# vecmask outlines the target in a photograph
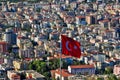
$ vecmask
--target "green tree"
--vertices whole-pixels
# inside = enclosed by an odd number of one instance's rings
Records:
[[[43,75],[48,77],[45,78],[48,80],[50,80],[51,75],[50,72],[44,72]]]
[[[104,79],[99,77],[99,78],[96,79],[98,80],[104,80]]]
[[[116,76],[114,74],[110,74],[108,77],[108,80],[118,80]]]
[[[105,72],[103,73],[107,74],[111,74],[113,71],[114,70],[110,67],[106,67],[105,70]]]
[[[50,78],[49,74],[48,70],[49,72],[49,68],[47,68],[47,66],[46,62],[38,60],[35,60],[30,63],[28,68],[31,70],[31,69],[34,70],[35,70],[41,74],[43,74],[46,78]]]
[[[54,78],[52,78],[52,80],[57,80]]]
[[[32,63],[34,62],[31,62],[28,67],[28,69],[32,70],[36,70],[36,68],[34,64]]]
[[[50,70],[54,70],[59,68],[60,66],[60,59],[53,59],[55,60],[50,60],[48,65],[48,62],[47,62],[43,60],[44,61],[36,60],[35,60],[30,63],[28,68],[31,70],[31,69],[34,70],[35,70],[41,74],[42,74],[47,78],[45,79],[49,80],[51,76],[50,74]],[[62,68],[67,68],[68,65],[67,62],[66,63],[63,59],[62,62]]]
[[[39,65],[36,69],[37,72],[41,72],[40,71],[42,72],[44,71],[41,71],[41,67]]]
[[[84,62],[76,60],[74,60],[73,63],[73,65],[77,65],[84,64]]]
[[[53,70],[51,69],[55,69],[59,68],[60,64],[60,60],[59,59],[55,59],[50,61],[51,64],[49,64],[50,69]]]
[[[65,62],[65,60],[62,60],[62,68],[67,69],[68,68],[68,64],[69,63]]]

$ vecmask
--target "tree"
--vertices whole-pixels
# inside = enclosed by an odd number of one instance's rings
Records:
[[[73,65],[75,65],[86,64],[82,61],[74,60],[73,63]]]
[[[110,67],[106,67],[105,70],[105,72],[103,73],[107,74],[111,74],[113,71],[114,70]]]
[[[31,62],[28,67],[28,69],[32,70],[36,70],[36,68],[34,64],[32,63],[34,62]]]
[[[60,64],[60,60],[59,59],[55,59],[50,61],[51,64],[49,64],[51,70],[54,69],[55,69],[59,68]]]
[[[51,76],[50,74],[50,70],[54,70],[59,68],[60,66],[60,59],[53,59],[55,60],[50,60],[49,63],[43,60],[44,61],[36,60],[35,60],[30,63],[28,68],[31,70],[31,69],[36,71],[40,73],[41,74],[42,74],[47,78],[45,79],[49,80]],[[67,62],[66,63],[63,59],[62,62],[62,66],[63,64],[62,68],[67,68],[68,65]]]
[[[104,79],[99,77],[99,78],[96,79],[98,80],[104,80]]]
[[[36,71],[40,73],[41,74],[43,74],[46,78],[50,78],[50,72],[47,71],[50,71],[48,67],[47,66],[46,62],[38,60],[36,60],[32,61],[29,65],[29,69],[31,70],[31,69]]]
[[[116,76],[114,74],[110,74],[108,77],[108,80],[118,80]]]
[[[67,69],[68,67],[68,63],[63,60],[62,61],[62,68]]]
[[[54,78],[52,78],[52,80],[57,80]]]
[[[51,75],[50,72],[44,72],[43,75],[48,77],[45,78],[48,80],[50,80]]]

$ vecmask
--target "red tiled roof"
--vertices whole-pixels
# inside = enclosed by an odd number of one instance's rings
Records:
[[[71,58],[71,56],[65,55],[62,54],[61,58],[64,58],[62,59],[67,58]],[[57,57],[56,55],[56,58],[60,58],[60,53]]]
[[[80,55],[83,56],[85,56],[83,57],[88,56],[88,55],[84,53]]]
[[[94,65],[72,65],[69,67],[74,68],[94,68]]]
[[[25,58],[26,61],[28,61],[32,60],[32,58]]]
[[[60,55],[55,55],[51,57],[48,57],[49,60],[56,59],[56,58],[60,58]],[[71,56],[67,56],[62,54],[61,58],[63,59],[68,58],[73,58]]]
[[[69,73],[66,69],[62,69],[62,76],[65,77],[72,76],[74,74]],[[56,73],[60,75],[61,74],[60,69],[56,69],[58,70],[51,70],[51,72],[55,74]]]

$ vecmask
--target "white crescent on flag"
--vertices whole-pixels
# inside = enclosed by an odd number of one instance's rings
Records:
[[[69,41],[67,41],[66,44],[66,48],[69,52],[70,51],[72,50],[67,46],[69,45]]]
[[[81,55],[80,44],[79,42],[75,40],[64,35],[61,35],[62,39],[62,54],[69,55],[75,57],[80,58]]]

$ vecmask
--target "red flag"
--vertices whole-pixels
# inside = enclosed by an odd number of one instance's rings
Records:
[[[69,55],[79,58],[80,58],[81,54],[80,45],[80,43],[74,40],[73,39],[63,35],[61,35],[62,41],[62,54]]]

